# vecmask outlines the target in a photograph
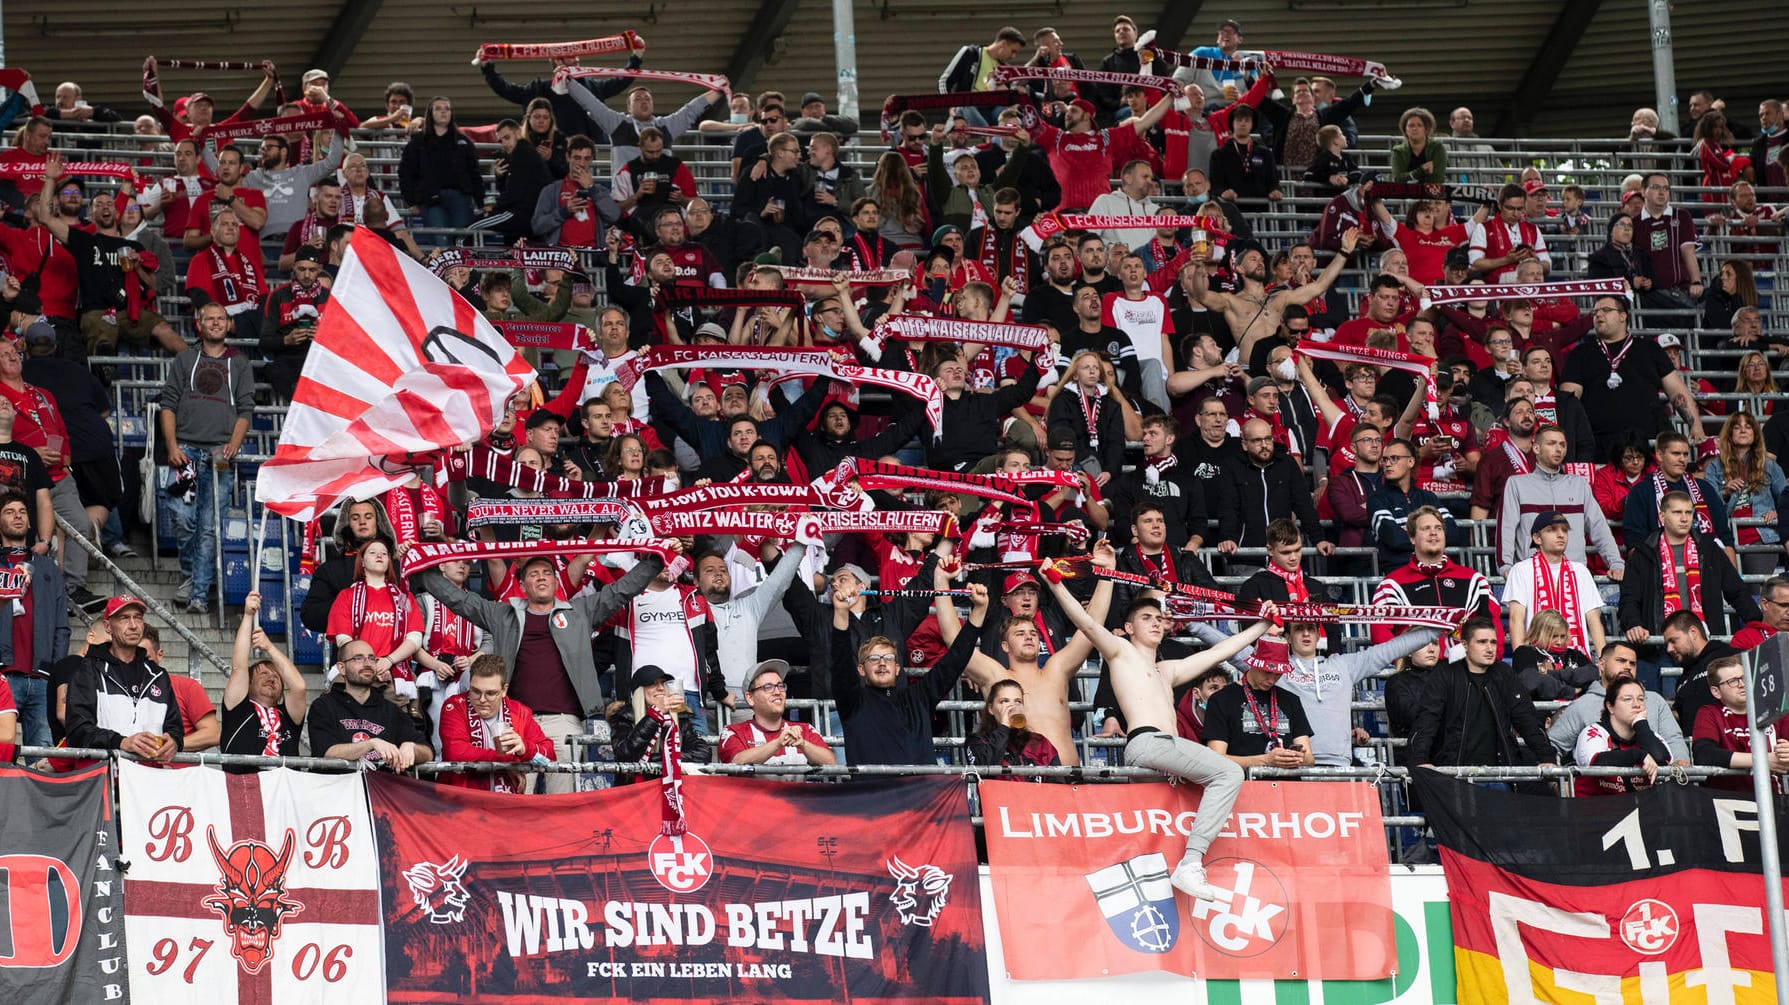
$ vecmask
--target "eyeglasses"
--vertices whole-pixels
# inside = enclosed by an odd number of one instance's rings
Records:
[[[773,683],[763,684],[748,689],[752,691],[758,691],[770,693],[785,693],[787,690],[787,685],[781,681]]]
[[[1722,688],[1733,686],[1744,687],[1746,682],[1744,676],[1737,676],[1716,683],[1716,686]]]
[[[1382,460],[1387,463],[1396,462],[1409,462],[1414,460],[1413,455],[1405,454],[1387,454],[1383,455]]]
[[[1263,437],[1244,437],[1242,441],[1246,444],[1254,444],[1269,443],[1273,441],[1272,435]]]
[[[883,664],[898,665],[898,656],[894,654],[873,654],[866,657],[863,662],[867,665]]]
[[[467,692],[469,699],[489,700],[502,698],[504,693],[502,688],[488,690],[473,688],[469,688]]]
[[[1606,306],[1593,307],[1593,315],[1614,314],[1623,313],[1619,308]]]
[[[345,664],[366,663],[376,662],[377,657],[371,654],[362,654],[342,658],[341,662]]]

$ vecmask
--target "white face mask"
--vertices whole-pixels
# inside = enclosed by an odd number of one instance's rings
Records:
[[[729,120],[730,124],[747,124],[750,120],[749,113],[736,112],[730,113]]]
[[[1279,379],[1286,380],[1295,380],[1297,376],[1296,367],[1292,360],[1288,359],[1283,359],[1273,367],[1274,373]]]

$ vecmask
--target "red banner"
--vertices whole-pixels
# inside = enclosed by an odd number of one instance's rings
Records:
[[[1197,790],[1188,785],[1144,784],[1075,787],[992,781],[980,785],[996,910],[1009,973],[1019,979],[1067,979],[1160,970],[1214,980],[1296,977],[1317,980],[1373,980],[1391,976],[1398,967],[1378,791],[1368,784],[1246,782],[1225,831],[1204,856],[1210,883],[1227,893],[1220,901],[1191,901],[1169,885],[1168,874],[1185,850],[1185,838],[1198,809]]]
[[[827,786],[691,777],[683,782],[690,831],[677,839],[659,834],[658,786],[639,784],[579,795],[528,797],[455,789],[380,774],[368,778],[371,806],[382,843],[388,1002],[517,1001],[669,1003],[704,1002],[914,1002],[979,1005],[989,998],[976,859],[964,786],[958,779],[922,778]]]

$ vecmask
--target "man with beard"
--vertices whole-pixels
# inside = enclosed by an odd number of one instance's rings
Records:
[[[1275,444],[1272,427],[1265,419],[1255,418],[1243,422],[1241,441],[1243,458],[1226,463],[1216,478],[1216,501],[1212,508],[1218,513],[1218,550],[1231,556],[1239,547],[1266,547],[1268,524],[1283,517],[1296,517],[1298,527],[1316,528],[1320,526],[1307,482],[1298,464]],[[1317,548],[1333,550],[1329,542],[1320,541]]]
[[[1058,362],[1058,380],[1065,383],[1069,375],[1069,367],[1077,355],[1085,351],[1094,351],[1114,365],[1119,375],[1119,383],[1127,398],[1134,401],[1140,399],[1142,388],[1142,370],[1136,346],[1123,330],[1104,322],[1105,310],[1099,288],[1089,285],[1076,286],[1073,296],[1074,323],[1070,327],[1059,329]]]
[[[750,475],[748,480],[760,484],[776,483],[781,484],[789,484],[790,480],[784,470],[776,447],[760,439],[752,444],[747,457],[747,464]]]
[[[797,432],[794,443],[796,455],[809,478],[834,470],[839,462],[849,457],[874,459],[894,453],[925,426],[924,408],[913,407],[873,437],[862,438],[857,431],[858,419],[856,410],[845,401],[835,399],[823,405],[816,428]]]
[[[1094,105],[1083,99],[1077,99],[1067,105],[1063,113],[1064,128],[1060,129],[1036,116],[1036,111],[1027,107],[1021,113],[1038,149],[1048,156],[1050,165],[1062,188],[1062,202],[1054,208],[1060,211],[1083,209],[1108,192],[1112,164],[1125,162],[1136,156],[1146,156],[1149,148],[1142,138],[1173,105],[1173,94],[1163,94],[1149,110],[1106,129],[1096,129]],[[1113,107],[1118,103],[1114,93]]]
[[[1025,294],[1031,285],[1031,258],[1019,233],[1021,194],[1017,188],[1002,188],[995,192],[991,215],[985,225],[971,228],[965,243],[967,256],[980,264],[997,285],[1007,278],[1013,277],[1019,294]]]
[[[183,246],[190,252],[198,251],[210,245],[213,239],[210,228],[203,225],[224,207],[235,211],[241,226],[241,237],[257,264],[261,264],[260,230],[266,223],[268,212],[263,194],[244,183],[245,167],[242,152],[234,146],[226,146],[216,156],[216,184],[198,198],[189,217],[183,236]]]
[[[602,461],[613,439],[613,417],[608,403],[602,397],[594,397],[584,402],[581,410],[583,436],[566,446],[566,457],[580,472],[580,480],[590,481],[603,480],[605,476]]]
[[[1075,307],[1077,260],[1074,250],[1065,240],[1054,239],[1043,249],[1043,282],[1034,285],[1027,293],[1020,317],[1021,322],[1029,324],[1048,324],[1062,334],[1077,328],[1077,313]]]
[[[64,244],[76,262],[81,308],[79,324],[89,354],[111,354],[120,339],[140,347],[151,339],[171,353],[179,353],[187,344],[153,308],[157,257],[147,254],[139,243],[123,236],[114,194],[101,192],[91,200],[91,230],[82,228],[50,210],[49,199],[65,169],[64,158],[54,153],[47,155],[44,167],[45,185],[34,198],[35,216],[54,238]]]
[[[701,554],[694,566],[696,584],[708,606],[715,628],[721,673],[737,707],[741,699],[750,705],[751,694],[746,688],[748,671],[758,662],[759,638],[763,622],[779,604],[810,553],[810,546],[803,543],[784,553],[776,542],[764,541],[758,554],[744,554],[737,539],[734,544],[739,573],[758,577],[750,582],[741,582],[735,591],[733,560],[718,551]],[[774,566],[766,576],[763,571],[768,561],[774,561]]]
[[[329,689],[313,701],[306,717],[311,749],[316,756],[358,761],[363,759],[398,773],[433,758],[433,751],[418,733],[411,717],[382,693],[381,673],[376,669],[371,644],[356,638],[343,645],[338,653],[341,675]]]
[[[330,230],[340,222],[342,206],[342,190],[339,182],[333,175],[318,182],[310,198],[312,211],[295,221],[287,230],[278,261],[281,271],[290,272],[294,266],[298,249],[307,245],[316,249],[322,254],[326,254]]]
[[[235,212],[225,207],[210,222],[211,244],[192,258],[185,279],[186,293],[196,307],[201,308],[217,305],[228,323],[226,333],[241,338],[258,338],[262,322],[262,306],[265,284],[259,263],[259,248],[252,256],[241,248],[241,223]]]
[[[1361,233],[1356,229],[1350,229],[1341,238],[1342,254],[1334,256],[1319,276],[1303,286],[1271,292],[1267,291],[1268,274],[1266,257],[1258,245],[1242,242],[1232,245],[1232,266],[1243,285],[1233,293],[1223,293],[1211,289],[1205,263],[1195,261],[1190,295],[1210,310],[1222,312],[1232,334],[1243,349],[1252,348],[1254,341],[1275,334],[1288,311],[1316,299],[1334,283],[1357,245]]]
[[[305,216],[311,190],[328,179],[333,179],[345,153],[347,143],[331,142],[324,160],[305,164],[291,164],[289,142],[280,136],[270,136],[261,140],[258,166],[243,177],[242,184],[263,194],[267,216],[260,233],[266,238],[282,238]],[[209,145],[204,155],[208,163],[216,165]]]
[[[1145,575],[1155,580],[1187,584],[1215,590],[1222,589],[1212,576],[1205,564],[1191,548],[1182,549],[1171,542],[1165,508],[1160,500],[1150,499],[1134,507],[1129,516],[1129,543],[1116,553],[1116,568],[1122,572]],[[1141,588],[1122,583],[1117,589],[1112,606],[1121,612],[1141,595]],[[1116,628],[1116,623],[1108,618],[1107,627]]]
[[[765,240],[762,229],[750,221],[736,221],[724,216],[717,216],[707,200],[699,197],[690,199],[683,209],[686,233],[690,241],[706,249],[719,264],[725,275],[733,275],[741,262],[749,260],[763,249]]]
[[[110,630],[110,644],[103,649],[91,648],[67,684],[65,738],[69,746],[120,750],[145,760],[167,762],[180,751],[183,734],[179,710],[167,672],[150,660],[142,645],[146,606],[132,595],[118,595],[105,604],[105,620]]]
[[[1505,403],[1502,428],[1492,430],[1473,476],[1473,490],[1469,502],[1471,519],[1482,520],[1491,516],[1493,503],[1502,501],[1504,486],[1511,477],[1532,472],[1534,464],[1534,434],[1538,423],[1533,403],[1524,397],[1515,397]]]

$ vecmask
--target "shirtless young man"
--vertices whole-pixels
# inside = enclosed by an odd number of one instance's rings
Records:
[[[1011,662],[1006,666],[982,652],[974,653],[964,673],[984,694],[1003,677],[1019,681],[1026,695],[1027,728],[1051,741],[1064,765],[1079,765],[1078,752],[1073,743],[1069,697],[1070,684],[1094,648],[1085,632],[1077,632],[1040,667],[1041,637],[1033,619],[1010,616],[1002,626],[1000,641]],[[961,621],[951,597],[940,596],[935,604],[942,641],[948,646],[960,631]],[[1099,581],[1086,613],[1101,624],[1105,621],[1114,588],[1111,580]],[[1095,546],[1092,561],[1096,567],[1116,569],[1116,553],[1109,542],[1101,541]],[[940,562],[933,585],[940,590],[950,589],[951,574]]]
[[[1113,634],[1081,607],[1061,584],[1061,573],[1049,562],[1039,570],[1070,621],[1101,653],[1129,729],[1123,756],[1127,765],[1147,768],[1191,781],[1204,789],[1196,818],[1188,836],[1185,855],[1170,875],[1173,886],[1195,899],[1216,899],[1220,892],[1207,883],[1203,855],[1227,822],[1243,780],[1242,770],[1229,759],[1177,735],[1173,690],[1241,651],[1264,633],[1276,611],[1271,601],[1262,605],[1262,621],[1218,644],[1184,659],[1158,662],[1155,654],[1170,622],[1158,600],[1143,597],[1131,603],[1125,612],[1126,639]]]
[[[1355,227],[1342,235],[1342,253],[1332,257],[1325,269],[1311,281],[1300,286],[1268,293],[1266,286],[1268,275],[1266,257],[1258,245],[1245,245],[1233,260],[1233,269],[1243,282],[1242,290],[1234,293],[1222,293],[1210,289],[1208,275],[1203,262],[1195,262],[1191,293],[1208,309],[1222,312],[1239,348],[1239,359],[1246,364],[1256,342],[1277,332],[1287,308],[1307,304],[1325,293],[1338,277],[1360,240],[1360,231]]]

